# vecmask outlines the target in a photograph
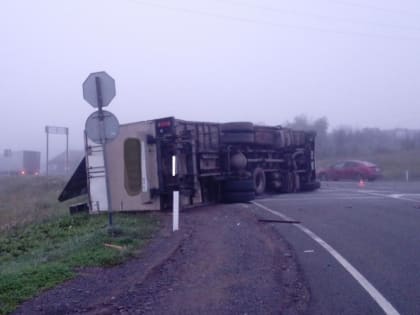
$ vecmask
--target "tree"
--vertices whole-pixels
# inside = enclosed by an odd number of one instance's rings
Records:
[[[322,117],[314,120],[309,120],[305,115],[301,114],[301,115],[295,117],[292,122],[286,122],[285,126],[293,129],[300,130],[311,131],[315,131],[317,135],[315,143],[315,147],[317,155],[324,157],[329,154],[328,135],[328,121],[326,117]]]

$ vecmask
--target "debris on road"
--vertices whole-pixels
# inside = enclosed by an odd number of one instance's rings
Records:
[[[294,224],[298,224],[302,223],[300,221],[292,220],[284,220],[268,219],[260,219],[257,221],[264,223],[285,223]]]

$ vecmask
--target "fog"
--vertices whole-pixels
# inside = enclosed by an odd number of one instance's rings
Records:
[[[303,114],[312,119],[327,117],[330,128],[346,125],[356,128],[373,127],[388,129],[399,127],[417,129],[420,112],[420,3],[416,1],[366,1],[300,0],[284,2],[261,0],[157,0],[153,1],[121,0],[89,0],[55,1],[4,0],[0,13],[0,106],[2,114],[0,149],[45,151],[45,125],[70,127],[70,148],[81,148],[83,144],[82,134],[86,118],[94,109],[82,99],[82,83],[90,72],[106,70],[116,80],[117,96],[107,109],[115,114],[121,123],[171,116],[190,120],[221,121],[243,120],[270,124],[281,124]],[[64,150],[65,140],[55,136],[52,141],[52,151]]]

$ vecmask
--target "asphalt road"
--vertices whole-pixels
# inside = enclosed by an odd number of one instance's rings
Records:
[[[300,224],[274,223],[280,232],[296,251],[297,257],[311,289],[311,301],[308,314],[420,314],[420,183],[368,182],[361,188],[357,182],[324,182],[321,189],[316,192],[273,196],[258,199],[254,202],[264,217],[274,219],[279,212],[277,219],[292,219],[300,221]]]

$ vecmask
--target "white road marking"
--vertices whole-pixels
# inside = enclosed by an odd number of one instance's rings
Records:
[[[399,198],[405,195],[403,194],[393,194],[389,195],[390,197],[395,198]]]
[[[304,250],[304,253],[314,253],[314,250]]]
[[[416,193],[398,193],[394,191],[390,190],[380,190],[358,189],[343,189],[337,188],[337,191],[341,191],[343,192],[345,191],[351,193],[351,192],[356,193],[360,193],[372,196],[402,200],[406,201],[419,203],[420,201],[420,194]],[[419,198],[417,199],[414,198]]]
[[[369,195],[374,196],[379,196],[385,198],[389,198],[394,199],[407,201],[419,203],[420,201],[420,199],[416,199],[404,197],[407,196],[412,196],[420,198],[420,194],[385,194],[376,192],[366,191],[367,192],[360,191],[362,192]]]
[[[293,224],[299,229],[306,234],[321,246],[338,261],[338,263],[342,265],[346,271],[350,273],[353,278],[362,286],[373,299],[382,309],[386,314],[393,315],[399,315],[399,313],[391,304],[367,279],[340,254],[333,248],[327,243],[314,233],[301,224]],[[275,211],[257,202],[253,201],[252,203],[257,206],[285,220],[291,221],[295,221],[295,220],[277,211]]]
[[[356,192],[363,193],[377,193],[390,194],[395,193],[395,190],[377,190],[361,189],[357,189]]]
[[[350,196],[346,195],[346,196],[339,197],[341,196],[327,197],[305,197],[299,196],[295,198],[289,198],[291,197],[284,198],[280,197],[276,198],[266,198],[258,199],[256,200],[263,201],[280,201],[278,200],[285,201],[304,201],[325,200],[348,200],[369,199],[381,199],[384,197],[380,196]]]
[[[322,193],[335,192],[340,190],[336,188],[322,188],[316,192]]]

